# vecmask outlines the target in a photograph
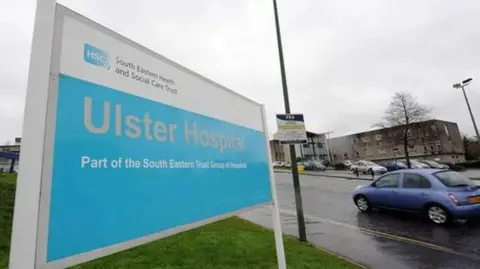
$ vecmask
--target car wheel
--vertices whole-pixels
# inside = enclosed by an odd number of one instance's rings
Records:
[[[355,169],[351,169],[352,174],[355,174]]]
[[[450,217],[448,211],[443,207],[437,204],[432,204],[427,207],[426,211],[426,215],[431,222],[438,225],[443,225],[447,224],[450,220]]]
[[[359,195],[355,197],[355,203],[359,210],[363,212],[367,212],[371,210],[371,206],[367,198],[363,195]]]

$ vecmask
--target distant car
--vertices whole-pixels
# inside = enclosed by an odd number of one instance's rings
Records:
[[[372,173],[372,171],[376,174],[382,174],[388,172],[388,170],[384,167],[370,161],[359,161],[351,164],[350,169],[352,173],[354,173],[358,170],[359,173],[368,174]]]
[[[353,199],[355,204],[359,210],[364,212],[369,211],[373,208],[381,208],[398,210],[410,212],[414,212],[422,214],[435,224],[443,225],[453,220],[459,220],[464,221],[476,217],[480,217],[480,190],[476,183],[461,174],[454,171],[442,169],[406,169],[387,173],[370,184],[357,187],[353,194]]]
[[[282,162],[280,161],[276,161],[278,162],[274,162],[273,165],[274,168],[281,168],[285,166],[286,165]]]
[[[404,164],[400,162],[384,162],[386,163],[381,163],[381,166],[385,167],[390,173],[390,171],[394,171],[402,169],[407,169],[408,167]]]
[[[323,171],[327,170],[326,169],[326,168],[321,161],[314,160],[310,160],[303,163],[304,167],[305,165],[305,170]]]
[[[324,167],[331,166],[331,164],[329,160],[324,160],[320,162],[322,163],[322,165],[326,166]]]
[[[430,168],[430,166],[424,163],[422,163],[418,161],[412,159],[410,160],[411,168],[416,169],[425,169]],[[400,162],[406,165],[407,165],[407,164],[406,160],[401,160],[403,161],[398,161]]]
[[[350,167],[352,164],[353,163],[349,160],[345,160],[344,162],[343,160],[343,165],[344,163],[345,167],[350,168]]]
[[[431,168],[444,169],[449,169],[449,166],[447,165],[438,163],[434,161],[428,160],[419,160],[417,161],[423,163],[427,165]]]

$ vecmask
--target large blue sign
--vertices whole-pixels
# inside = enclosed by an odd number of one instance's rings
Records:
[[[55,260],[156,233],[160,231],[230,212],[247,207],[271,201],[268,160],[265,148],[265,137],[263,133],[134,96],[65,75],[60,75],[55,138],[53,171],[48,239],[48,261]]]

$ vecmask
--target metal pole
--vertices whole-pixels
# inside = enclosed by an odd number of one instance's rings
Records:
[[[465,91],[464,86],[463,84],[462,86],[461,86],[464,97],[469,111],[474,128],[477,137],[477,141],[480,141],[480,136],[475,120],[469,103],[468,98]]]
[[[333,165],[333,161],[332,158],[330,148],[328,141],[329,137],[329,133],[325,133],[325,144],[327,151],[327,158],[330,164]]]
[[[297,217],[299,234],[299,240],[305,242],[307,241],[304,216],[302,199],[296,158],[295,146],[291,144],[290,147],[290,152],[292,168],[293,182],[295,197]],[[287,114],[290,113],[290,108],[288,92],[285,70],[281,37],[276,0],[273,0],[275,20],[277,39],[281,72],[283,92],[284,97],[285,111]]]
[[[311,138],[312,147],[313,155],[313,160],[314,160],[318,159],[316,157],[315,146],[315,142],[313,136]]]
[[[10,166],[9,173],[12,174],[14,173],[14,169],[16,161],[16,159],[14,158],[10,160],[12,161],[11,162]]]

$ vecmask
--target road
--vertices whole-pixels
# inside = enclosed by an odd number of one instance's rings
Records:
[[[480,268],[480,225],[476,223],[461,226],[437,227],[417,217],[398,213],[374,212],[367,214],[358,212],[352,201],[351,194],[356,187],[368,183],[364,181],[304,175],[300,177],[307,228],[307,235],[310,242],[331,251],[371,268],[405,269],[418,268]],[[275,176],[282,221],[282,228],[285,233],[297,236],[297,231],[295,209],[291,174],[276,173]],[[270,209],[261,208],[246,213],[241,216],[264,226],[272,227]]]

